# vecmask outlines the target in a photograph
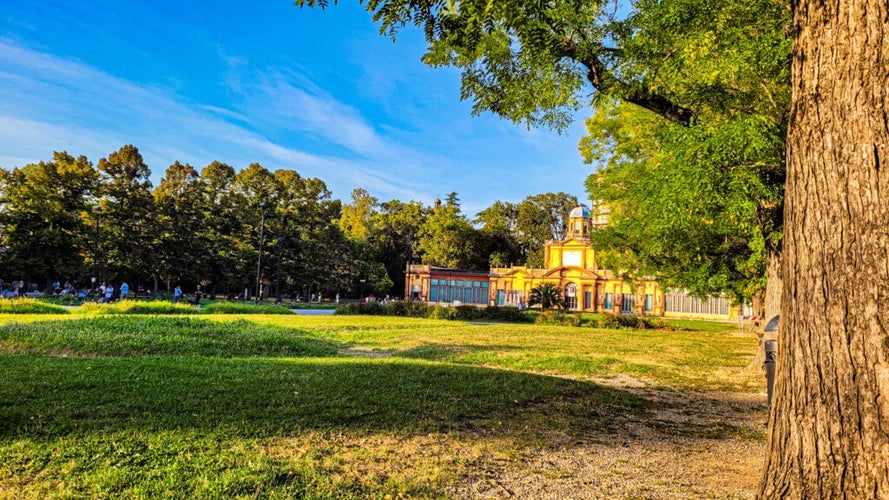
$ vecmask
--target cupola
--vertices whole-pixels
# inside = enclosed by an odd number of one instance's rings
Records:
[[[571,239],[584,240],[590,238],[591,222],[589,209],[583,205],[579,205],[570,211],[568,221],[568,234],[566,235],[566,239]]]

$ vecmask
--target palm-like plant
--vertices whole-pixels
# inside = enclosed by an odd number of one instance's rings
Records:
[[[562,302],[561,299],[561,291],[558,286],[551,284],[541,284],[531,290],[528,305],[540,305],[543,310],[547,310],[560,307]]]

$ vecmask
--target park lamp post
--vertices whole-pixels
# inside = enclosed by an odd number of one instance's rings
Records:
[[[405,300],[410,300],[412,299],[410,283],[410,274],[412,262],[412,253],[413,237],[408,235],[407,240],[407,259],[405,275]]]
[[[266,211],[271,205],[266,201],[262,201],[259,205],[261,212],[260,238],[259,245],[256,280],[256,298],[255,303],[258,304],[261,299],[260,281],[261,277],[261,266],[263,246],[264,230],[264,223]]]
[[[95,205],[92,209],[94,214],[95,222],[94,244],[93,251],[93,266],[91,280],[92,290],[96,290],[96,284],[98,280],[98,272],[99,244],[99,227],[102,210],[101,206]]]
[[[281,269],[281,265],[283,245],[284,237],[280,235],[277,239],[278,252],[277,253],[276,278],[276,285],[275,289],[276,299],[276,304],[280,304],[281,300],[280,287]]]

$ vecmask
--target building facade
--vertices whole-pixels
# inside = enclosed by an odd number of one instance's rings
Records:
[[[590,243],[590,234],[597,226],[607,224],[608,214],[606,210],[592,215],[586,206],[579,206],[570,211],[565,239],[548,241],[544,246],[544,268],[530,268],[523,266],[491,269],[487,272],[458,270],[426,265],[408,265],[405,299],[448,304],[490,305],[524,307],[527,303],[533,288],[543,284],[550,284],[560,288],[566,309],[574,311],[681,317],[702,317],[716,319],[733,319],[742,314],[741,308],[731,307],[725,298],[696,299],[683,293],[667,292],[654,280],[629,283],[612,271],[601,267],[596,251]]]

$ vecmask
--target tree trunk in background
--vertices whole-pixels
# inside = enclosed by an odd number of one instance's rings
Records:
[[[766,288],[764,296],[764,308],[762,312],[762,322],[763,326],[771,319],[775,316],[780,314],[781,308],[781,297],[783,289],[783,283],[781,271],[782,259],[782,254],[778,251],[774,251],[769,254],[767,261],[767,277]]]
[[[889,498],[889,293],[889,29],[889,8],[884,0],[838,0],[834,2],[794,0],[793,96],[788,137],[788,174],[786,188],[783,249],[784,283],[776,387],[769,424],[769,448],[760,494],[764,498]]]
[[[749,366],[753,368],[762,368],[765,360],[764,341],[777,338],[777,332],[765,332],[764,329],[769,320],[780,313],[781,297],[783,286],[781,271],[781,252],[774,251],[768,255],[767,266],[767,278],[765,291],[758,296],[754,298],[753,304],[754,314],[761,316],[756,329],[759,340],[757,351]]]

